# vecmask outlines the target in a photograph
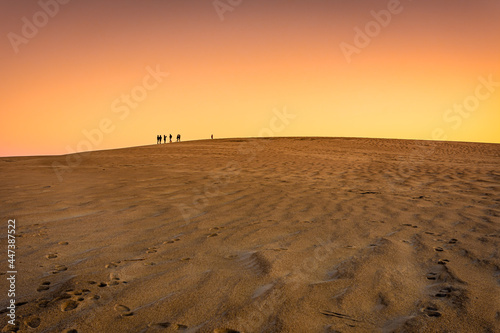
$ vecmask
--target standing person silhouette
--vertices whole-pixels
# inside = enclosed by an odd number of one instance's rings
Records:
[[[211,136],[211,139],[213,139],[213,133]]]
[[[169,135],[170,143],[172,142],[172,136],[173,138],[172,134]]]
[[[160,143],[161,143],[161,136],[159,135],[157,135],[157,144]]]
[[[181,136],[179,133],[177,136],[177,142],[180,142],[181,138]]]
[[[167,136],[165,135],[163,135],[164,141],[165,144],[166,142],[166,140]]]

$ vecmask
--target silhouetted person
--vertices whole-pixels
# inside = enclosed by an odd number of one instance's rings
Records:
[[[211,136],[211,139],[213,139],[213,133]]]
[[[172,136],[173,138],[172,134],[169,135],[170,143],[172,142]]]
[[[180,142],[181,138],[181,136],[179,133],[177,136],[177,142]]]
[[[161,145],[161,136],[159,135],[157,135],[157,144],[159,144],[160,143]]]
[[[167,136],[165,135],[163,135],[164,141],[165,144],[166,142],[166,140]]]

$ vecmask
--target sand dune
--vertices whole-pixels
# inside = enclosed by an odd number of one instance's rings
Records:
[[[272,139],[234,139],[186,142],[79,154],[78,163],[69,168],[67,156],[0,158],[2,220],[17,219],[17,327],[9,325],[3,309],[0,328],[32,332],[496,332],[500,331],[500,145],[399,140],[328,138],[280,138]],[[6,232],[1,235],[1,247],[6,249]],[[8,304],[2,295],[1,310]]]

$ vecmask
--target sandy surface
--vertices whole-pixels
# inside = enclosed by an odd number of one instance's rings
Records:
[[[7,247],[6,229],[7,219],[17,219],[17,271],[16,293],[18,329],[24,332],[449,332],[500,332],[500,145],[369,139],[286,138],[280,139],[198,141],[95,152],[78,156],[0,158],[2,227],[1,242],[2,254]],[[0,328],[8,329],[6,313],[6,260],[2,259]]]

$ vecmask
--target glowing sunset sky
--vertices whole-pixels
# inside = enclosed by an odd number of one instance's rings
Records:
[[[315,0],[219,1],[217,9],[213,1],[161,0],[121,1],[73,0],[25,1],[0,2],[2,40],[0,47],[1,99],[0,156],[48,154],[62,154],[77,150],[87,139],[83,132],[97,129],[104,123],[107,132],[89,148],[97,149],[154,144],[156,134],[181,133],[184,140],[229,137],[255,137],[267,132],[276,110],[294,115],[287,125],[275,127],[275,136],[332,136],[459,140],[500,143],[500,2],[496,0],[423,0],[379,1]],[[169,74],[156,80],[149,72],[158,70]],[[372,12],[381,13],[379,19],[383,24],[376,22]],[[356,36],[367,28],[368,36]],[[135,91],[128,103],[123,98]]]

